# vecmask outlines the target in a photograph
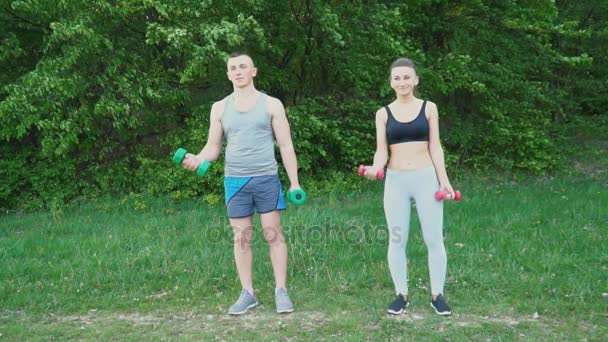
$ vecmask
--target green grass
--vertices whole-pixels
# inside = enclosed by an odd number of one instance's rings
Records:
[[[381,204],[381,184],[362,183],[363,192],[349,196],[318,196],[302,207],[288,209],[284,216],[284,229],[290,249],[289,286],[297,311],[288,317],[274,314],[273,291],[274,283],[266,244],[258,228],[254,244],[254,279],[262,306],[241,318],[226,317],[225,311],[238,294],[240,287],[232,259],[232,235],[222,207],[209,208],[197,203],[145,198],[133,195],[121,201],[104,200],[41,213],[3,215],[0,225],[0,337],[9,340],[83,339],[100,340],[196,340],[221,339],[324,340],[338,338],[349,340],[401,339],[458,340],[599,340],[608,335],[608,299],[601,294],[608,292],[608,193],[602,181],[576,176],[515,181],[476,177],[458,182],[466,199],[445,205],[445,239],[449,260],[446,297],[456,313],[450,318],[435,317],[428,303],[429,287],[426,252],[415,216],[408,247],[412,304],[406,316],[388,317],[384,310],[394,295],[386,260],[387,236]]]
[[[361,192],[338,196],[339,191],[314,196],[304,207],[290,207],[282,219],[289,248],[289,289],[297,311],[287,316],[274,313],[273,280],[267,246],[258,227],[254,240],[254,280],[261,306],[239,318],[224,314],[241,289],[232,258],[232,233],[222,207],[207,207],[200,202],[177,202],[167,199],[131,195],[121,200],[103,199],[35,213],[7,212],[0,216],[0,340],[134,340],[353,340],[550,341],[561,340],[602,341],[608,332],[608,151],[603,125],[591,119],[576,124],[576,129],[565,130],[571,145],[563,150],[573,163],[568,174],[551,177],[487,176],[452,169],[453,183],[463,191],[464,201],[445,205],[445,242],[448,253],[448,277],[445,294],[455,313],[449,318],[435,316],[429,305],[429,283],[425,249],[415,214],[412,223],[408,248],[411,305],[406,314],[393,318],[384,311],[394,295],[386,260],[387,236],[382,205],[382,184],[361,181]]]

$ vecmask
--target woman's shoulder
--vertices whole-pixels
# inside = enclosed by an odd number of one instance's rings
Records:
[[[426,99],[419,98],[419,100],[422,104],[423,102],[428,109],[429,106],[436,107],[436,105],[433,101]]]
[[[421,99],[424,103],[425,101],[427,106],[431,105],[429,106],[435,106],[436,108],[436,104],[433,101],[425,99]]]
[[[428,119],[433,118],[431,117],[436,117],[438,116],[438,112],[437,105],[432,101],[428,100],[424,100],[425,104],[424,102],[425,109],[424,111],[427,118]]]
[[[379,108],[375,113],[375,117],[378,118],[383,119],[385,122],[388,116],[387,109],[388,106],[386,106]]]

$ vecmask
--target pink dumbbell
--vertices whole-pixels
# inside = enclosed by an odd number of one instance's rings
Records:
[[[369,166],[361,165],[359,165],[358,172],[359,176],[365,176],[366,170]],[[379,169],[376,173],[376,179],[379,180],[383,180],[384,178],[384,171],[383,169]]]
[[[437,201],[439,201],[443,200],[447,197],[449,193],[448,192],[443,190],[440,190],[435,193],[435,197]],[[453,200],[458,201],[460,201],[462,197],[461,194],[462,193],[458,190],[456,190],[454,191],[455,195],[453,199]]]

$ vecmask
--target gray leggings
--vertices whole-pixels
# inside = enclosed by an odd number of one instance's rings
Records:
[[[406,247],[408,239],[411,205],[410,201],[413,197],[421,225],[423,237],[428,250],[428,263],[432,294],[443,294],[447,265],[447,258],[443,240],[443,203],[434,199],[434,193],[440,186],[433,166],[419,170],[409,171],[387,170],[384,193],[384,207],[389,233],[388,260],[390,270],[396,293],[406,295],[408,294],[408,282],[406,252]]]

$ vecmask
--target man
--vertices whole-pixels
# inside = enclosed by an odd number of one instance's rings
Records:
[[[280,152],[290,183],[290,190],[300,189],[297,172],[297,161],[291,138],[289,124],[281,101],[260,92],[253,86],[257,70],[251,57],[245,53],[232,53],[227,62],[227,75],[233,86],[233,93],[213,104],[210,115],[210,122],[208,142],[198,155],[187,154],[183,162],[185,168],[194,171],[202,161],[215,161],[220,153],[224,135],[227,141],[225,160],[225,199],[230,223],[234,233],[234,257],[242,288],[240,297],[229,309],[229,314],[240,315],[258,304],[253,288],[251,240],[252,234],[252,217],[255,212],[259,213],[264,235],[269,244],[270,254],[276,285],[275,293],[276,311],[280,313],[289,313],[293,311],[293,306],[286,289],[287,259],[287,247],[284,239],[280,222],[281,210],[286,209],[274,153],[274,138],[280,148]]]

